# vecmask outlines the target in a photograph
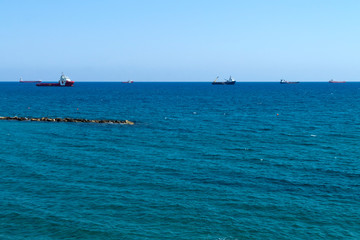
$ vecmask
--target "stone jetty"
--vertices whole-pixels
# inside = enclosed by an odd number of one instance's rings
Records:
[[[29,121],[48,122],[66,122],[85,123],[104,123],[121,124],[125,124],[132,125],[135,123],[134,122],[127,120],[91,120],[87,119],[67,118],[51,118],[45,117],[39,118],[25,117],[21,117],[16,116],[12,117],[0,117],[0,120],[6,120],[25,121]]]

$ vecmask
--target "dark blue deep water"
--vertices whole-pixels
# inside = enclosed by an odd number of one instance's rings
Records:
[[[283,86],[278,83],[238,83],[234,86],[213,86],[208,83],[78,83],[72,88],[36,87],[32,84],[0,83],[0,116],[65,117],[97,119],[126,119],[137,122],[134,126],[109,124],[0,121],[0,239],[207,239],[211,240],[258,239],[360,239],[360,83],[331,84],[327,83],[303,83]]]

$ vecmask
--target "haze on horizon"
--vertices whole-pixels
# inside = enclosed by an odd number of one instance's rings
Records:
[[[280,77],[292,81],[327,81],[332,78],[337,80],[354,81],[360,80],[360,70],[357,65],[360,61],[360,19],[359,14],[360,2],[353,0],[338,1],[332,0],[296,0],[292,1],[280,0],[269,1],[265,0],[243,1],[232,0],[216,1],[172,1],[160,0],[148,1],[144,0],[130,1],[104,0],[52,1],[40,0],[32,1],[20,0],[18,1],[0,1],[0,73],[0,81],[16,81],[22,76],[24,80],[41,80],[57,81],[62,71],[74,81],[125,81],[131,79],[136,81],[212,81],[217,76],[228,78],[230,74],[238,81],[279,81]]]

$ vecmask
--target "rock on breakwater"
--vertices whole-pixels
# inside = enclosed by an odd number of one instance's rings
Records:
[[[89,123],[106,123],[121,124],[125,124],[132,125],[135,123],[134,122],[127,120],[91,120],[87,119],[69,118],[51,118],[45,117],[39,118],[25,117],[21,117],[16,116],[12,117],[0,117],[0,120],[7,120],[26,121],[32,121],[51,122],[62,122]]]

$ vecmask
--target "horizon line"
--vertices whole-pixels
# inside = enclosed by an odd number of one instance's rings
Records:
[[[187,80],[181,81],[151,81],[141,80],[137,81],[133,80],[132,79],[133,83],[139,82],[138,83],[188,83],[211,83],[214,81],[185,81]],[[103,82],[122,83],[126,83],[126,81],[122,80],[114,80],[116,81],[110,80],[100,80],[102,81],[94,80],[78,80],[74,82],[96,82],[98,83]],[[236,83],[278,83],[281,81],[236,81]],[[320,81],[318,80],[308,80],[304,81],[297,81],[300,83],[320,83],[324,82],[325,83],[329,83],[329,80]],[[15,83],[21,83],[18,81],[0,80],[0,82]],[[346,83],[351,82],[360,82],[360,80],[347,80]],[[49,82],[57,82],[51,80],[47,81],[42,80],[38,80],[36,81]],[[29,81],[33,81],[31,80],[26,80]]]

